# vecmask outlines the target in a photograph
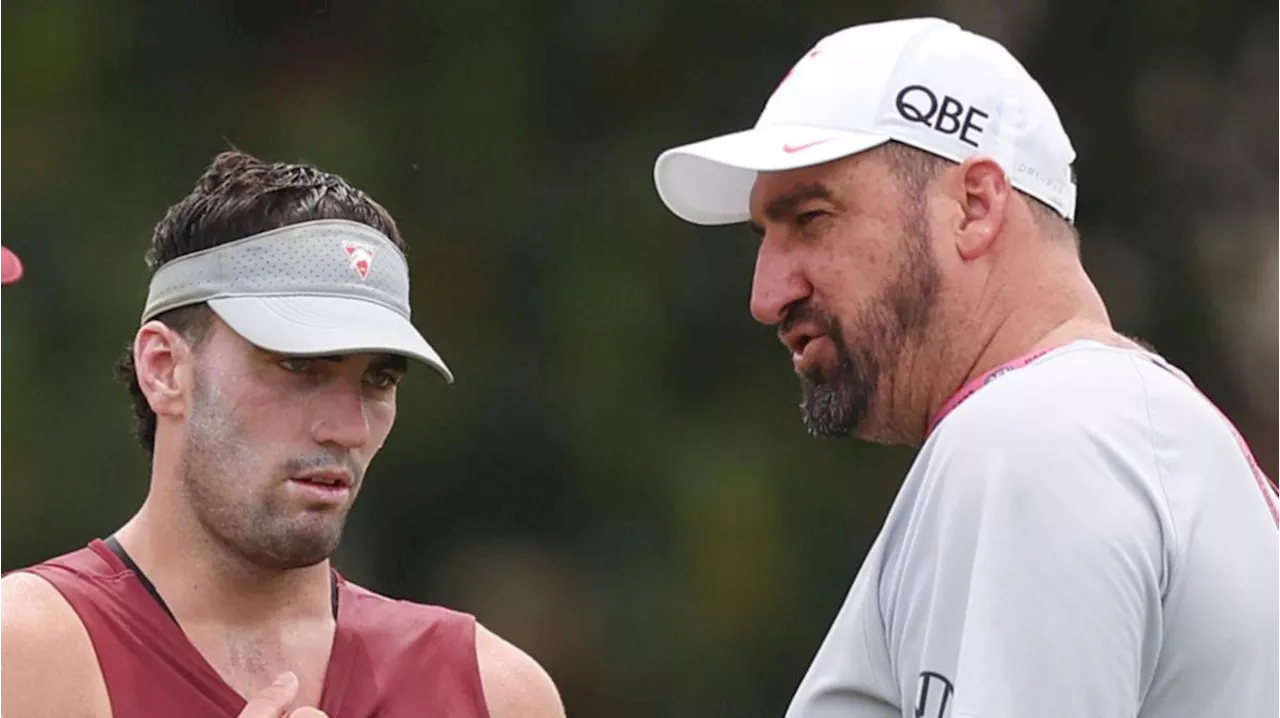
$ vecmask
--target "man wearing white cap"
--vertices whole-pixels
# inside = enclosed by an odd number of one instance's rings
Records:
[[[802,416],[811,433],[920,447],[917,458],[787,712],[791,718],[926,718],[1275,716],[1278,698],[1277,606],[1280,589],[1276,492],[1231,424],[1180,371],[1149,349],[1118,334],[1078,258],[1074,151],[1050,99],[1005,47],[939,19],[914,19],[853,26],[824,38],[798,61],[770,98],[754,128],[665,151],[657,160],[654,176],[661,199],[679,218],[705,225],[750,222],[760,237],[750,308],[755,319],[777,327],[802,383]]]
[[[396,388],[412,358],[452,381],[450,370],[410,321],[407,246],[387,211],[340,177],[304,165],[268,164],[237,151],[220,154],[191,192],[157,224],[147,259],[153,272],[140,326],[120,366],[134,400],[138,435],[152,462],[149,494],[139,512],[111,537],[3,578],[3,714],[13,716],[186,717],[362,716],[562,717],[556,686],[535,661],[461,612],[382,597],[347,581],[329,566],[349,510],[396,418]]]

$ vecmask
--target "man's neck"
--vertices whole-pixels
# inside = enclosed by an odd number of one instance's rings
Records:
[[[216,623],[229,626],[260,626],[280,621],[331,617],[331,573],[328,560],[302,569],[276,570],[256,566],[213,539],[202,526],[172,510],[158,510],[150,496],[140,511],[115,534],[117,540],[155,587],[161,598],[180,623]]]
[[[1081,340],[1090,340],[1122,347],[1139,348],[1137,344],[1115,332],[1100,296],[1082,272],[1075,281],[1041,291],[1034,300],[1013,303],[1013,308],[1002,314],[984,334],[985,338],[972,354],[967,369],[952,374],[950,381],[936,389],[930,405],[928,416],[931,424],[946,403],[972,381],[1001,366],[1021,358]]]

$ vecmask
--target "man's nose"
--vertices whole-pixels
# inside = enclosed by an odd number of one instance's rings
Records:
[[[324,393],[323,397],[317,399],[321,414],[313,427],[314,438],[320,444],[335,444],[351,451],[367,444],[372,439],[366,404],[361,386],[352,387],[346,382],[335,382],[330,391]]]
[[[766,325],[775,325],[782,321],[789,306],[809,296],[812,290],[793,260],[766,236],[758,251],[750,299],[750,310],[753,317],[759,322]]]

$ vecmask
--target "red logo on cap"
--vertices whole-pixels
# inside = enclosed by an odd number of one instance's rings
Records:
[[[808,59],[812,58],[820,53],[820,49],[816,48],[808,53],[789,69],[775,89],[775,91],[783,85],[791,76],[799,65]]]
[[[372,247],[362,243],[352,241],[348,241],[343,243],[343,247],[348,257],[351,267],[358,273],[362,280],[367,279],[375,253]]]
[[[810,147],[828,142],[836,138],[832,137],[809,142],[797,145],[785,144],[782,146],[785,153],[793,153],[801,151]]]

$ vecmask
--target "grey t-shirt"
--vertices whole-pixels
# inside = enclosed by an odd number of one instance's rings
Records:
[[[1280,710],[1280,548],[1275,493],[1224,416],[1179,372],[1154,355],[1078,341],[995,378],[943,418],[923,446],[835,620],[794,697],[786,718],[1183,718],[1276,716]]]

